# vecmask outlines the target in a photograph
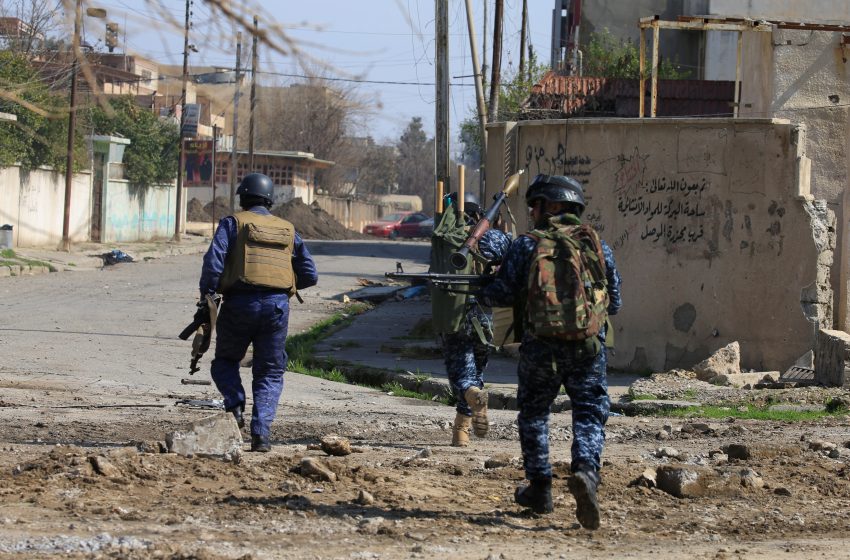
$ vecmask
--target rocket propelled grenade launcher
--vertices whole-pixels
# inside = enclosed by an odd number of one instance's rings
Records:
[[[494,195],[494,202],[490,208],[486,211],[484,216],[475,226],[473,230],[460,249],[451,255],[450,260],[453,267],[459,270],[466,267],[469,254],[476,246],[486,231],[490,229],[492,224],[496,219],[499,213],[501,206],[507,199],[517,188],[519,184],[519,180],[524,171],[523,169],[508,178],[502,191]]]

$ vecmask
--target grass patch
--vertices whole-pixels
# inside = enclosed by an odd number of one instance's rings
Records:
[[[0,266],[22,266],[26,265],[31,266],[40,266],[47,267],[52,272],[56,272],[57,270],[54,266],[47,262],[27,258],[19,256],[11,249],[0,250]]]
[[[694,389],[688,389],[682,393],[682,397],[688,399],[695,399],[698,395],[698,391]]]
[[[359,342],[355,341],[344,341],[338,346],[341,348],[358,348],[362,346]]]
[[[432,397],[430,394],[422,393],[403,388],[398,382],[390,382],[382,385],[381,388],[384,392],[391,393],[396,396],[411,398],[422,400],[431,401]]]
[[[665,417],[688,418],[724,419],[731,417],[739,419],[797,422],[815,420],[829,416],[835,416],[847,414],[847,410],[832,412],[828,410],[814,411],[771,410],[765,407],[759,407],[752,405],[724,406],[702,406],[662,411],[654,415]]]
[[[399,396],[451,405],[456,404],[452,397],[435,399],[430,394],[406,389],[397,382],[386,382],[386,375],[381,371],[352,365],[348,367],[342,362],[325,358],[318,360],[314,357],[315,346],[321,341],[337,331],[349,325],[355,317],[371,308],[368,304],[356,303],[311,327],[308,331],[287,338],[286,347],[289,358],[287,370],[335,382],[354,384],[387,392],[392,392],[394,396]],[[416,377],[420,384],[431,376],[417,372]],[[356,341],[346,341],[340,345],[346,347],[361,346]]]
[[[334,332],[350,324],[356,316],[366,311],[369,307],[365,304],[353,304],[342,311],[318,323],[305,332],[300,334],[289,336],[286,342],[286,349],[290,363],[289,368],[294,371],[292,364],[298,364],[309,367],[314,367],[313,360],[314,349],[316,344]]]
[[[629,388],[628,395],[630,401],[654,400],[658,400],[658,396],[650,393],[637,393],[631,388]]]

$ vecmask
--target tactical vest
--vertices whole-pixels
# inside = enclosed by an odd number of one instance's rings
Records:
[[[291,296],[295,294],[295,276],[292,266],[292,254],[295,236],[294,226],[289,222],[275,216],[258,214],[250,211],[243,211],[233,215],[237,226],[237,240],[229,249],[218,292],[225,293],[239,281],[247,285],[285,291]]]
[[[431,260],[430,272],[438,273],[479,274],[483,273],[483,266],[476,254],[471,254],[466,267],[460,270],[455,269],[450,263],[451,254],[455,252],[463,245],[469,234],[469,228],[463,221],[458,219],[455,207],[451,206],[439,217],[437,224],[432,235]],[[431,287],[432,317],[435,334],[450,334],[458,331],[465,316],[469,296],[464,294],[450,293]]]

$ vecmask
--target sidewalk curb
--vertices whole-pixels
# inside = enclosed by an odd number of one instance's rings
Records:
[[[318,358],[317,363],[323,367],[332,367],[341,371],[350,382],[378,386],[388,383],[397,383],[407,390],[419,392],[439,398],[452,397],[452,391],[447,381],[439,378],[418,376],[412,373],[395,371],[346,362]],[[497,389],[486,389],[488,394],[488,408],[500,410],[518,410],[516,392]],[[551,407],[552,413],[572,410],[570,399],[565,395],[559,395]]]

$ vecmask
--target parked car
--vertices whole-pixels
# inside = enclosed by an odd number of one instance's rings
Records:
[[[434,218],[429,218],[419,223],[419,237],[430,238],[433,233],[434,227]]]
[[[398,236],[397,229],[403,220],[414,213],[411,212],[398,212],[391,214],[385,215],[376,222],[368,223],[363,229],[363,233],[375,236],[394,239]]]
[[[396,236],[390,236],[394,239],[395,237],[410,238],[422,237],[422,224],[430,220],[432,224],[431,230],[433,227],[433,220],[423,213],[419,212],[407,215],[396,228]],[[430,236],[430,231],[427,235]]]

